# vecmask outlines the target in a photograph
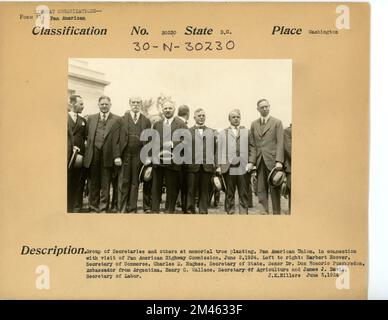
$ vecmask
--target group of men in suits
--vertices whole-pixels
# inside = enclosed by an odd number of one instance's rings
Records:
[[[175,213],[178,201],[184,213],[208,214],[213,178],[218,175],[225,183],[225,211],[229,214],[235,213],[235,194],[237,189],[240,214],[247,214],[250,200],[249,194],[252,195],[251,180],[252,173],[257,173],[256,188],[259,201],[265,212],[269,212],[268,198],[271,194],[273,214],[280,214],[280,187],[275,188],[268,184],[268,174],[274,167],[287,172],[287,186],[291,189],[291,129],[284,130],[281,121],[269,115],[270,105],[266,99],[258,100],[257,107],[261,117],[253,122],[249,130],[240,125],[241,114],[238,109],[231,110],[228,117],[230,126],[220,132],[206,126],[206,112],[201,108],[194,111],[195,125],[189,129],[187,125],[191,110],[186,106],[180,106],[175,117],[175,104],[168,100],[162,107],[162,118],[153,123],[141,113],[142,101],[141,97],[130,97],[129,102],[129,110],[121,117],[110,112],[112,102],[108,96],[101,96],[98,101],[99,113],[91,115],[86,120],[80,116],[83,109],[82,97],[75,95],[70,97],[68,119],[68,162],[74,157],[74,153],[83,156],[83,165],[79,169],[70,163],[68,170],[68,212],[80,212],[82,208],[82,199],[86,179],[88,187],[88,212],[110,212],[110,193],[112,182],[117,191],[117,212],[134,213],[138,212],[139,176],[142,166],[152,167],[152,180],[143,182],[143,212],[160,213],[163,189],[166,193],[164,212]],[[113,180],[112,172],[117,172],[117,179]],[[144,154],[146,144],[152,147]]]

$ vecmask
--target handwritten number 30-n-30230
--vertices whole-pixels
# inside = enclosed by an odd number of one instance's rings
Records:
[[[232,40],[225,42],[219,41],[189,42],[185,42],[183,48],[183,49],[189,52],[194,51],[210,51],[217,50],[215,51],[229,50],[233,50],[235,47],[235,42]],[[174,50],[181,49],[182,47],[179,45],[171,43],[163,43],[160,45],[153,45],[148,42],[140,43],[142,42],[133,42],[133,50],[138,52],[141,51],[148,51],[152,49],[161,49],[164,51],[170,52]]]

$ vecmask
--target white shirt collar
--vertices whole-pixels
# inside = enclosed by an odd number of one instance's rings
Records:
[[[130,111],[130,116],[131,114],[132,119],[134,119],[135,113],[132,111]],[[138,112],[136,113],[137,117],[137,120],[135,121],[138,121],[140,116],[140,112]]]
[[[76,120],[78,116],[78,114],[73,111],[69,111],[69,115],[70,115],[74,122],[76,122]]]
[[[107,120],[110,114],[110,112],[106,112],[108,113],[105,113],[105,117],[106,121]],[[102,120],[103,116],[104,113],[100,112],[99,115],[100,113],[100,120],[101,118]]]
[[[167,124],[167,120],[168,122],[168,123],[170,126],[173,120],[173,117],[172,117],[168,119],[166,118],[164,118],[164,124]]]
[[[270,116],[269,113],[266,117],[262,117],[262,115],[260,118],[262,122],[262,119],[266,120],[265,121],[265,123],[267,123]]]

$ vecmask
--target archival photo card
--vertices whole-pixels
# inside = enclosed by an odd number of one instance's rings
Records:
[[[153,213],[212,214],[289,214],[291,201],[291,162],[292,60],[216,59],[84,59],[70,58],[68,69],[68,180],[68,212],[79,213]]]
[[[160,3],[27,2],[0,4],[0,90],[2,104],[0,111],[0,252],[0,299],[195,299],[366,299],[368,291],[369,93],[370,33],[370,6],[366,3]],[[160,309],[154,307],[148,313],[156,316]]]

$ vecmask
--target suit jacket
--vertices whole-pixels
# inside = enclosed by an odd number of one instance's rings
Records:
[[[135,124],[130,113],[128,111],[124,116],[119,119],[118,123],[119,129],[113,131],[113,158],[121,157],[127,145],[130,151],[138,154],[146,142],[140,141],[140,137],[135,130]],[[151,121],[142,114],[140,114],[137,123],[140,127],[140,134],[143,130],[151,128]]]
[[[104,136],[104,143],[102,147],[103,159],[103,167],[112,167],[114,158],[113,157],[113,132],[120,129],[119,125],[119,121],[120,117],[112,113],[110,113],[106,121],[106,124]],[[87,137],[87,142],[85,154],[84,159],[84,167],[89,168],[93,158],[94,142],[97,126],[99,120],[100,114],[98,113],[89,116],[86,127]]]
[[[247,156],[244,160],[243,155],[244,154],[240,154],[240,148],[241,140],[240,130],[246,128],[241,125],[236,137],[231,127],[224,129],[219,136],[218,141],[218,147],[219,155],[218,153],[219,164],[222,174],[228,173],[231,164],[233,161],[233,164],[238,166],[240,161],[244,171],[248,160]],[[228,147],[229,143],[233,145],[235,148],[234,152],[236,157],[240,157],[239,162],[236,162],[235,159],[229,157],[229,152],[233,152]],[[249,134],[244,142],[242,143],[246,143],[246,147],[248,150],[248,140]],[[229,141],[230,138],[233,141]]]
[[[158,132],[160,139],[160,151],[164,150],[163,149],[163,143],[167,141],[163,141],[163,132],[164,120],[166,119],[162,119],[154,123],[153,128],[155,130]],[[180,119],[174,117],[170,125],[171,129],[171,137],[176,130],[181,129],[187,129],[187,125]],[[181,165],[175,164],[173,160],[172,159],[171,164],[154,164],[152,165],[156,167],[159,166],[167,167],[174,170],[178,171],[181,169]],[[173,146],[172,151],[179,143],[180,145],[181,141],[173,141]],[[154,158],[158,155],[153,155]]]
[[[68,123],[67,132],[67,163],[69,163],[73,150],[74,143],[73,140],[74,139],[73,136],[72,131]]]
[[[273,117],[269,117],[262,132],[260,132],[260,118],[251,123],[249,147],[249,162],[258,166],[262,158],[270,171],[275,166],[275,162],[284,162],[283,127],[281,121]]]
[[[291,173],[291,153],[292,147],[291,149],[292,143],[292,131],[291,126],[284,130],[284,162],[285,170],[287,173]]]
[[[85,148],[86,134],[87,136],[86,129],[86,121],[83,117],[79,116],[78,115],[77,120],[75,123],[72,118],[68,113],[68,124],[69,128],[72,133],[74,146],[76,146],[80,149],[79,154],[84,155],[85,153]]]
[[[191,143],[192,143],[191,149],[192,151],[192,163],[187,165],[187,172],[194,173],[199,171],[201,164],[205,172],[213,173],[215,170],[217,162],[217,142],[216,137],[215,130],[208,127],[204,126],[204,135],[206,130],[211,130],[214,135],[214,148],[212,151],[214,158],[214,164],[206,164],[206,147],[207,149],[206,141],[206,137],[201,137],[197,126],[194,126],[189,129],[192,139]],[[196,156],[197,152],[201,152],[196,150],[195,145],[195,139],[203,139],[203,148],[202,153],[200,156],[202,159],[202,163],[196,163]]]

